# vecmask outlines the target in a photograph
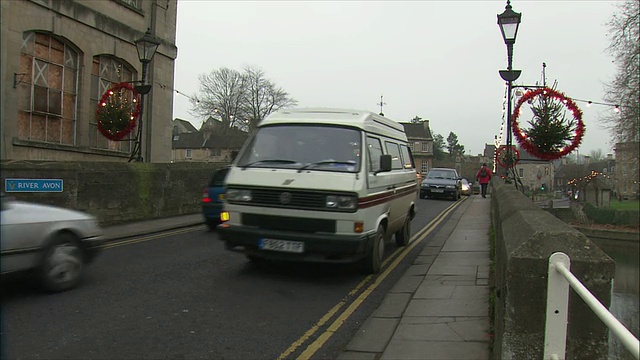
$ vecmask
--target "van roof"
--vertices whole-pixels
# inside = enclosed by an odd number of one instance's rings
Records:
[[[366,131],[377,133],[393,133],[394,137],[400,136],[406,140],[404,133],[404,127],[395,121],[370,111],[350,109],[328,108],[301,108],[281,110],[271,114],[264,119],[259,125],[259,127],[275,124],[336,124],[360,128]]]

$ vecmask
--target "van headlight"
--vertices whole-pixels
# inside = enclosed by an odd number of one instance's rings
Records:
[[[454,185],[446,185],[446,188],[449,189],[454,189],[457,187]]]
[[[251,190],[229,189],[226,190],[225,196],[228,201],[242,201],[247,202],[252,200]]]
[[[357,197],[353,196],[346,196],[330,195],[326,197],[326,204],[325,204],[327,208],[342,209],[355,209],[357,205]]]

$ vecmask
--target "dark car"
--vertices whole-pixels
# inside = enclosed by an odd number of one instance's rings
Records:
[[[225,184],[225,178],[230,168],[226,167],[216,170],[213,174],[207,186],[204,191],[202,201],[202,210],[206,225],[213,231],[219,223],[220,225],[220,213],[223,207],[224,202]]]
[[[456,200],[460,199],[462,190],[461,178],[455,169],[447,168],[434,168],[429,171],[427,175],[423,180],[420,189],[420,198],[431,198],[429,197],[449,198],[455,201]]]

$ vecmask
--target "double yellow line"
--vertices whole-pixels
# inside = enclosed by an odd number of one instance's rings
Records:
[[[203,229],[205,227],[201,225],[202,226],[197,226],[162,232],[155,234],[121,241],[109,242],[101,246],[100,249],[107,249],[144,242],[164,237],[181,234]]]
[[[455,209],[463,202],[457,200],[411,238],[409,246],[396,249],[382,264],[385,269],[382,273],[377,275],[372,283],[354,300],[350,304],[317,339],[307,346],[307,348],[296,358],[302,360],[310,359],[339,329],[342,325],[357,309],[366,299],[386,278],[411,251],[416,246],[420,243]],[[341,308],[347,304],[349,299],[360,291],[372,279],[373,275],[368,275],[341,301],[331,309],[315,324],[278,357],[278,360],[285,359],[303,345],[338,313]]]

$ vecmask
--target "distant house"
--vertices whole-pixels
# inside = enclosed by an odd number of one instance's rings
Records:
[[[429,119],[415,123],[401,123],[403,126],[408,139],[409,146],[412,152],[415,162],[416,170],[424,175],[433,167],[433,139],[429,125]]]
[[[210,117],[202,125],[200,130],[196,130],[189,122],[179,119],[174,120],[173,129],[174,131],[172,139],[172,162],[178,162],[190,161],[199,162],[231,162],[248,137],[248,133],[234,128],[226,128],[218,121]]]
[[[520,159],[515,168],[517,174],[525,188],[531,190],[541,191],[544,186],[544,191],[549,191],[554,190],[555,168],[552,161],[539,159],[533,156],[521,148],[518,148]]]
[[[172,129],[173,129],[172,133],[173,135],[185,133],[193,133],[198,131],[189,121],[177,118],[173,120]]]

